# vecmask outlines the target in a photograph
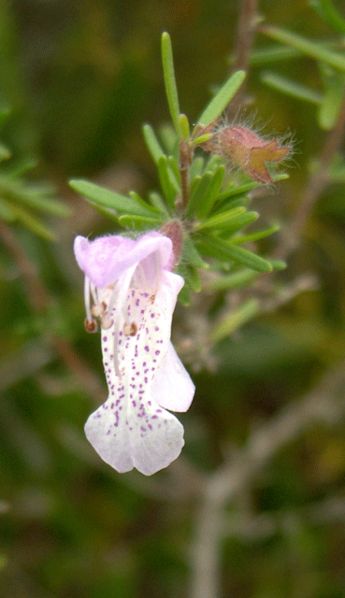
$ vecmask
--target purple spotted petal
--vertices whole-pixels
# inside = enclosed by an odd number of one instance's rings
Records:
[[[157,375],[169,354],[171,320],[178,293],[183,284],[183,278],[170,272],[164,272],[162,282],[154,297],[133,288],[128,289],[125,308],[122,304],[114,307],[111,315],[114,323],[108,330],[102,332],[102,350],[106,378],[109,389],[109,397],[105,404],[89,417],[85,426],[86,436],[102,458],[120,472],[128,471],[135,467],[147,476],[165,467],[178,456],[183,446],[183,427],[175,417],[156,403],[153,396],[152,388]],[[117,352],[118,376],[114,365],[114,352]],[[176,370],[176,359],[172,363],[175,371],[167,376],[171,380]],[[118,341],[114,344],[115,331],[119,325]]]
[[[116,386],[116,395],[118,399],[109,398],[106,402],[90,416],[85,425],[85,431],[87,438],[104,461],[121,473],[130,471],[135,467],[143,474],[150,475],[167,466],[178,457],[184,444],[183,435],[183,427],[175,416],[161,408],[153,401],[127,400],[123,396],[122,386]]]

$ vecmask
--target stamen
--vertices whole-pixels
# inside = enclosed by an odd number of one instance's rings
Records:
[[[85,318],[84,322],[85,330],[89,333],[94,333],[98,331],[98,326],[96,320],[95,321],[92,317],[91,319]]]
[[[86,314],[86,318],[88,321],[92,321],[91,309],[90,296],[90,279],[86,276],[85,275],[84,286],[84,298]]]

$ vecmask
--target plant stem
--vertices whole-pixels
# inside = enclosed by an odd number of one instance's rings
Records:
[[[190,145],[186,140],[182,139],[179,146],[179,167],[181,179],[181,206],[183,210],[187,207],[189,200],[189,170],[192,160],[193,155],[193,151]]]

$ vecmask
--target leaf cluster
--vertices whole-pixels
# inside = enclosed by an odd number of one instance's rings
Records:
[[[316,61],[319,70],[322,90],[316,90],[306,84],[282,75],[271,68],[261,73],[261,80],[270,87],[284,94],[315,106],[317,110],[317,123],[322,130],[327,131],[334,127],[340,112],[345,90],[345,60],[343,40],[345,32],[345,20],[330,0],[309,0],[309,4],[339,38],[337,43],[332,35],[331,41],[317,39],[313,40],[285,29],[273,26],[262,26],[260,30],[265,35],[279,44],[252,53],[250,60],[251,64],[261,66],[304,57],[308,57]]]
[[[165,86],[173,127],[165,131],[164,140],[160,138],[149,124],[144,124],[143,133],[147,147],[157,168],[161,191],[149,193],[146,200],[133,191],[126,196],[83,180],[71,180],[70,185],[104,215],[114,220],[128,231],[139,232],[152,229],[160,230],[172,220],[180,223],[183,239],[183,246],[177,271],[185,278],[185,284],[179,298],[182,303],[189,304],[190,291],[201,291],[199,268],[209,268],[211,258],[213,268],[220,271],[269,272],[273,269],[285,267],[283,263],[271,261],[242,245],[262,238],[276,231],[276,226],[249,233],[244,232],[245,227],[256,221],[260,214],[249,209],[248,193],[260,185],[242,173],[230,178],[219,156],[203,156],[196,153],[195,149],[211,137],[206,127],[218,119],[241,85],[245,77],[244,71],[236,71],[221,87],[200,116],[192,131],[187,116],[180,112],[174,69],[171,42],[168,32],[162,35],[162,56]],[[282,180],[287,175],[277,175],[274,180]]]
[[[7,223],[11,224],[18,222],[32,232],[47,240],[52,241],[57,240],[53,231],[41,218],[37,216],[37,212],[53,216],[66,217],[70,214],[70,211],[64,203],[54,198],[55,191],[52,186],[45,183],[28,182],[22,176],[35,167],[36,165],[33,161],[29,161],[14,165],[12,163],[12,154],[9,148],[1,143],[0,146],[0,162],[2,167],[0,171],[0,219]],[[9,116],[9,111],[3,107],[0,111],[0,130]],[[7,168],[3,167],[2,162],[9,161]]]

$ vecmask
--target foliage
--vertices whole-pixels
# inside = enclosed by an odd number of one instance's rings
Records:
[[[317,598],[341,598],[344,585],[344,342],[345,334],[344,153],[344,21],[341,3],[329,0],[262,2],[246,24],[256,24],[254,46],[236,43],[240,7],[256,3],[189,3],[115,2],[52,2],[3,3],[0,8],[0,98],[2,109],[0,193],[0,299],[2,307],[0,389],[1,495],[0,598],[67,596],[138,598],[170,596],[262,598],[290,595]],[[147,229],[166,230],[178,221],[184,241],[179,271],[187,281],[173,325],[174,344],[196,383],[197,391],[191,410],[183,416],[186,443],[181,457],[169,468],[148,479],[134,472],[120,476],[100,461],[84,438],[83,425],[90,411],[104,401],[106,393],[98,340],[83,330],[82,278],[71,254],[75,234],[96,235],[112,231],[136,237]],[[288,179],[281,165],[269,170],[275,185],[264,185],[249,176],[238,162],[232,169],[215,146],[215,136],[226,127],[250,129],[265,143],[271,130],[280,147],[295,145]],[[174,63],[169,35],[162,35],[163,78],[157,56],[160,31],[168,29],[174,42]],[[227,73],[226,58],[232,47],[236,75]],[[229,103],[237,116],[217,120]],[[186,187],[181,166],[185,157],[189,176]],[[270,123],[261,132],[259,120]],[[227,81],[210,92],[216,81]]]

